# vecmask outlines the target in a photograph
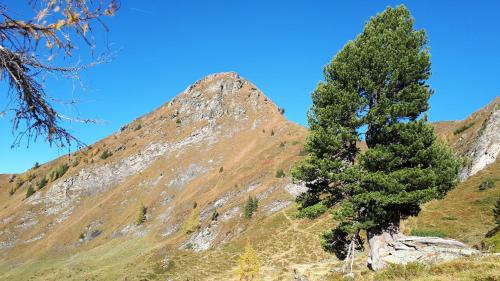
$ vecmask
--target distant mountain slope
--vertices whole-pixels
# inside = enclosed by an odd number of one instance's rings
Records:
[[[468,163],[460,173],[460,177],[463,181],[468,177],[475,174],[496,160],[500,151],[500,97],[498,97],[485,107],[479,110],[471,115],[463,121],[457,121],[439,122],[435,123],[435,127],[438,134],[454,149],[457,154],[464,156],[468,159]]]
[[[115,134],[70,157],[63,157],[21,175],[7,188],[0,188],[2,208],[0,218],[4,223],[0,227],[0,258],[7,262],[16,262],[41,255],[55,253],[73,253],[94,248],[107,243],[146,236],[160,243],[168,243],[175,249],[199,252],[227,243],[244,230],[251,221],[243,217],[243,207],[249,195],[256,196],[259,201],[258,216],[266,217],[290,205],[301,187],[291,183],[287,175],[290,167],[299,157],[307,130],[302,127],[287,121],[276,106],[252,84],[235,73],[222,73],[208,76],[195,83],[174,99],[153,112],[136,120]],[[144,224],[136,226],[135,222],[141,205],[147,208]],[[46,178],[49,182],[38,190],[39,180]],[[26,192],[31,186],[36,192],[27,199]],[[16,191],[12,196],[7,195],[10,190]]]
[[[483,245],[486,233],[493,229],[495,225],[492,211],[497,200],[500,200],[500,162],[499,158],[500,148],[500,97],[498,97],[488,105],[472,114],[463,121],[456,121],[438,122],[434,124],[438,136],[451,146],[457,155],[464,157],[465,166],[460,173],[461,183],[442,200],[435,200],[423,206],[423,210],[418,217],[411,218],[404,224],[408,233],[414,230],[439,232],[443,234],[460,240],[480,248],[486,247],[496,251],[500,250],[500,237],[488,245]],[[486,182],[491,182],[486,189]]]
[[[447,195],[444,199],[431,201],[423,207],[423,210],[418,217],[410,218],[405,224],[405,229],[409,234],[412,230],[425,231],[431,231],[441,233],[446,236],[452,237],[471,245],[475,245],[481,248],[481,243],[485,238],[485,234],[494,228],[495,224],[492,211],[497,199],[500,199],[500,161],[497,161],[481,171],[470,177],[465,181],[461,183]],[[494,187],[484,189],[480,189],[481,185],[486,179],[492,179],[496,182]]]

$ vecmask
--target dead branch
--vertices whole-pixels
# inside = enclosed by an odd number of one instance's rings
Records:
[[[7,97],[14,101],[14,107],[0,112],[2,116],[12,111],[12,131],[17,134],[13,145],[18,145],[22,139],[26,138],[29,146],[30,139],[36,140],[38,136],[44,136],[50,144],[55,143],[60,146],[70,145],[73,141],[78,146],[84,145],[61,125],[61,121],[71,121],[85,123],[98,123],[97,120],[70,117],[59,114],[49,102],[54,99],[49,96],[43,84],[43,75],[49,73],[62,76],[69,79],[79,79],[79,72],[85,69],[110,60],[110,55],[106,54],[93,60],[87,64],[82,65],[78,62],[74,65],[60,66],[50,63],[54,56],[61,53],[65,58],[70,58],[75,47],[73,42],[75,38],[81,39],[90,49],[93,54],[96,43],[92,35],[94,23],[98,23],[107,32],[107,27],[101,19],[105,16],[112,16],[119,9],[119,2],[115,0],[103,0],[99,1],[85,0],[26,0],[37,11],[33,18],[27,20],[17,19],[11,16],[14,12],[0,2],[0,80],[8,82],[8,89]],[[41,58],[46,54],[50,55],[45,62]],[[35,7],[42,7],[39,11]]]

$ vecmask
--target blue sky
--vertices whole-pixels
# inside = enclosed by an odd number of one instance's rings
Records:
[[[500,95],[500,55],[500,25],[498,21],[499,1],[287,1],[254,0],[250,1],[163,1],[159,0],[141,1],[122,0],[122,6],[116,17],[106,20],[111,30],[106,36],[98,32],[97,37],[108,41],[112,50],[118,51],[113,62],[95,67],[82,75],[86,90],[60,80],[48,82],[48,92],[56,98],[74,97],[80,101],[76,108],[64,106],[60,108],[64,114],[84,118],[104,119],[104,124],[95,125],[65,124],[77,137],[90,144],[110,134],[137,117],[153,110],[174,97],[192,83],[206,75],[217,72],[235,71],[254,83],[271,99],[286,110],[286,115],[291,121],[306,125],[305,113],[311,103],[310,94],[322,77],[322,69],[348,40],[354,39],[369,18],[387,7],[403,3],[410,9],[418,28],[424,28],[428,33],[432,57],[432,76],[430,83],[434,90],[429,115],[431,121],[462,119]],[[10,117],[0,118],[0,173],[12,173],[24,171],[38,161],[42,163],[65,154],[68,150],[50,146],[41,139],[26,149],[26,143],[15,149],[10,148],[14,138],[11,131]],[[0,108],[4,108],[6,101],[1,99]]]

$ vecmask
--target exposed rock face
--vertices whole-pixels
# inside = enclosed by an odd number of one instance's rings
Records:
[[[477,138],[465,155],[470,159],[470,165],[464,168],[460,173],[461,180],[464,180],[481,170],[491,163],[495,162],[500,152],[500,104],[494,107],[493,110],[480,129],[479,129]]]
[[[458,241],[450,239],[444,239],[436,237],[427,237],[405,236],[396,239],[390,250],[385,253],[381,258],[385,263],[400,264],[406,264],[414,262],[418,262],[433,263],[447,261],[466,256],[477,255],[481,253],[478,251],[470,248]]]
[[[207,227],[202,229],[202,230],[195,233],[187,240],[181,248],[182,248],[196,252],[204,251],[209,249],[213,244],[215,239],[218,234],[218,223],[212,223]]]

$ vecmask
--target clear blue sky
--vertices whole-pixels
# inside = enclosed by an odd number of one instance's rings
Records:
[[[310,94],[322,76],[322,68],[346,42],[360,33],[366,21],[389,5],[405,4],[413,14],[417,28],[425,28],[428,33],[432,57],[432,76],[430,83],[435,90],[429,115],[431,121],[461,119],[488,103],[500,94],[500,24],[498,20],[500,1],[294,1],[253,0],[249,1],[200,1],[124,0],[117,16],[107,21],[111,30],[107,37],[113,50],[120,50],[112,63],[96,67],[84,73],[83,78],[88,88],[85,92],[80,89],[73,90],[72,84],[63,82],[49,83],[49,93],[58,98],[74,96],[81,101],[77,108],[63,108],[63,113],[83,118],[95,118],[105,120],[101,125],[65,124],[77,137],[90,144],[110,134],[137,117],[153,110],[174,97],[190,84],[208,74],[226,71],[235,71],[256,84],[271,99],[286,110],[286,115],[291,121],[306,125],[305,113],[311,103]],[[41,139],[26,149],[26,143],[17,148],[10,149],[13,139],[8,116],[0,119],[0,173],[22,172],[37,161],[42,163],[67,153],[67,149],[52,148]],[[4,98],[0,103],[0,109],[5,106]]]

